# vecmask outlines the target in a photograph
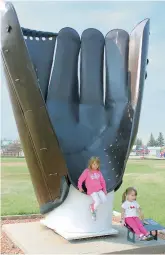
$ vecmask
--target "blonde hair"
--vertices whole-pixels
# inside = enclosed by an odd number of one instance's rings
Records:
[[[100,159],[97,157],[92,157],[89,159],[88,166],[88,167],[91,171],[92,167],[92,164],[95,163],[98,165],[98,171],[100,168]]]
[[[125,191],[122,196],[122,203],[126,201],[126,196],[132,192],[133,191],[134,191],[136,196],[137,196],[137,190],[133,187],[128,187]]]

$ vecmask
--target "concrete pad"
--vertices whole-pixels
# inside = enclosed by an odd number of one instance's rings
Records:
[[[91,238],[96,237],[100,237],[113,235],[117,235],[118,233],[119,232],[111,227],[107,230],[94,232],[77,232],[77,230],[76,228],[76,232],[72,232],[66,231],[63,229],[56,229],[56,234],[60,235],[60,236],[69,241],[76,240]],[[50,229],[55,230],[51,228],[51,224],[50,226],[50,228],[48,223],[47,222],[46,224],[44,219],[39,222],[44,226],[48,227]],[[63,224],[64,226],[66,225],[64,224]]]
[[[165,250],[165,241],[161,240],[156,241],[142,242],[139,241],[135,244],[126,241],[126,229],[118,225],[113,225],[113,227],[119,231],[119,236],[114,236],[81,240],[73,241],[69,241],[56,234],[51,230],[45,227],[41,226],[39,222],[31,222],[33,223],[28,223],[8,224],[3,226],[3,229],[6,233],[14,242],[18,246],[27,254],[91,254],[127,254],[158,254]]]

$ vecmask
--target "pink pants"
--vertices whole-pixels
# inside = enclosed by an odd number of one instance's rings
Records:
[[[138,217],[126,217],[125,219],[125,223],[132,228],[136,235],[140,236],[144,235],[146,236],[150,233],[146,231],[148,230],[146,230]]]

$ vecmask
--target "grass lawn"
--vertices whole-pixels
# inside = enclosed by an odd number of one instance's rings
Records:
[[[15,162],[13,163],[18,162],[25,162],[25,158],[14,158],[16,157],[10,158],[3,158],[2,156],[1,161],[2,163],[6,162],[10,163],[8,162]]]
[[[146,217],[150,217],[165,225],[165,160],[130,160],[128,162],[124,177],[123,185],[115,194],[114,210],[120,211],[121,202],[121,198],[122,194],[128,186],[135,186],[138,191],[138,200],[143,210]],[[20,159],[16,158],[8,159],[2,158],[1,175],[1,214],[3,215],[22,214],[39,213],[38,203],[37,203],[33,188],[28,171],[26,164],[24,159]]]

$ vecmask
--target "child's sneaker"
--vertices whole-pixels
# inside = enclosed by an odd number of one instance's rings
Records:
[[[139,238],[140,241],[146,241],[147,239],[147,237],[143,235],[142,234]]]
[[[96,213],[93,209],[91,204],[90,206],[90,210],[92,215],[92,220],[96,221]]]
[[[92,213],[92,220],[96,221],[96,214],[94,210]]]
[[[139,237],[139,240],[142,241],[146,241],[147,239],[148,238],[144,235],[142,233]]]
[[[150,234],[146,236],[146,240],[149,241],[154,239],[154,237]]]

